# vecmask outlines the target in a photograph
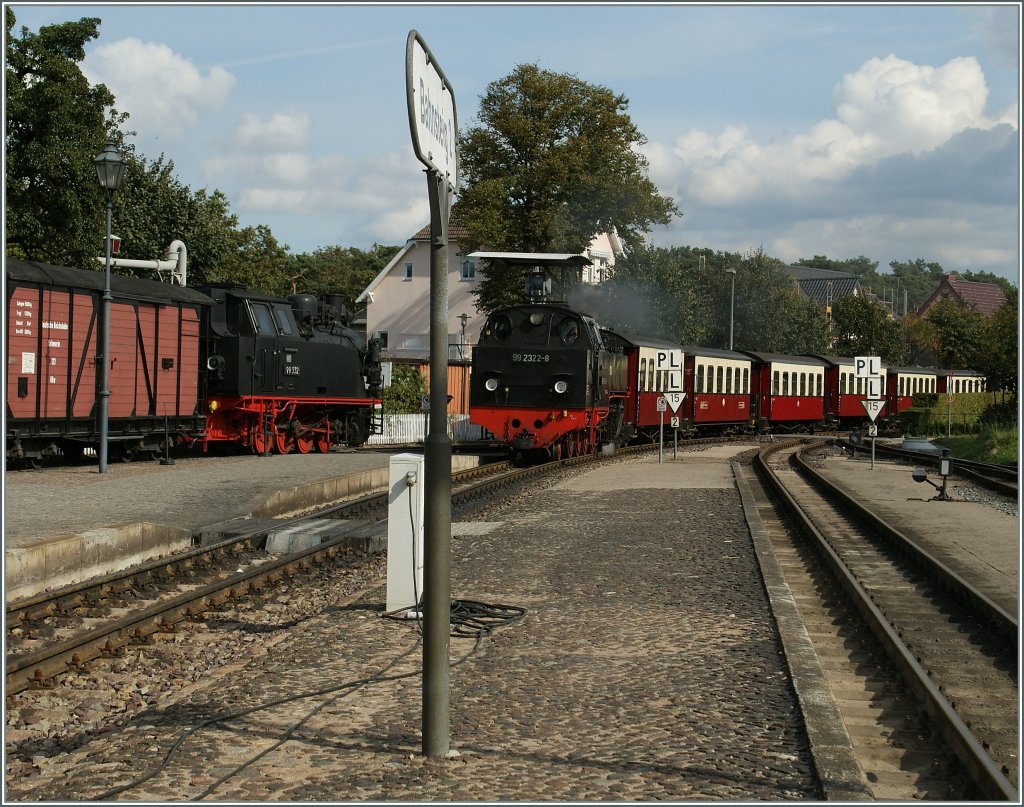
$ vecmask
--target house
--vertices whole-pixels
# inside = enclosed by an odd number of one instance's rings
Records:
[[[923,316],[943,299],[952,299],[961,304],[969,306],[985,317],[990,317],[1004,305],[1006,300],[1003,290],[996,284],[959,280],[957,274],[953,273],[942,277],[937,288],[918,310],[918,315]]]
[[[860,280],[857,275],[837,271],[801,266],[791,265],[784,268],[794,277],[799,294],[813,299],[830,314],[832,304],[839,298],[847,295],[858,296],[862,294],[859,284]]]
[[[425,373],[429,365],[430,341],[430,231],[429,224],[414,235],[356,299],[356,304],[365,306],[366,334],[381,338],[383,360],[419,365]],[[469,400],[462,386],[467,384],[472,349],[486,316],[476,308],[473,292],[477,284],[477,260],[462,253],[458,242],[466,236],[465,226],[448,225],[448,327],[449,392],[453,397],[452,412],[465,412],[458,402]],[[601,283],[613,272],[616,257],[623,252],[619,238],[614,233],[597,235],[585,253],[593,263],[585,268],[583,282]]]

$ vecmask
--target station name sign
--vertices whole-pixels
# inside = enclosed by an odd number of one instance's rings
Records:
[[[449,190],[454,191],[457,186],[457,117],[454,93],[449,82],[421,36],[414,30],[408,34],[406,54],[406,77],[409,120],[415,154],[424,165],[446,177]]]

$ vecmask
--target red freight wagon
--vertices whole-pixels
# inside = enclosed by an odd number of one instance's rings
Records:
[[[824,378],[825,362],[821,359],[805,356],[793,356],[743,351],[754,359],[752,396],[759,428],[811,432],[824,424]]]
[[[57,454],[79,455],[85,446],[98,446],[100,373],[96,358],[100,344],[104,274],[6,258],[7,287],[6,350],[8,361],[6,393],[7,458],[34,460]],[[170,437],[203,432],[204,417],[199,401],[199,311],[213,301],[195,290],[150,280],[112,275],[111,280],[108,429],[111,456],[126,460],[139,452],[162,453],[165,427]]]

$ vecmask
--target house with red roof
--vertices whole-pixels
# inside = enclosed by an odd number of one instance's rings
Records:
[[[918,315],[923,316],[943,299],[950,298],[962,304],[973,308],[985,317],[990,317],[1004,305],[1006,300],[1003,290],[996,284],[960,280],[954,272],[943,277],[936,289],[918,310]]]

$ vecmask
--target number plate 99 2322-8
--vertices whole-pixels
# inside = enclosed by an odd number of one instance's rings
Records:
[[[514,353],[511,358],[513,362],[532,363],[545,363],[550,361],[550,354],[528,353]]]

